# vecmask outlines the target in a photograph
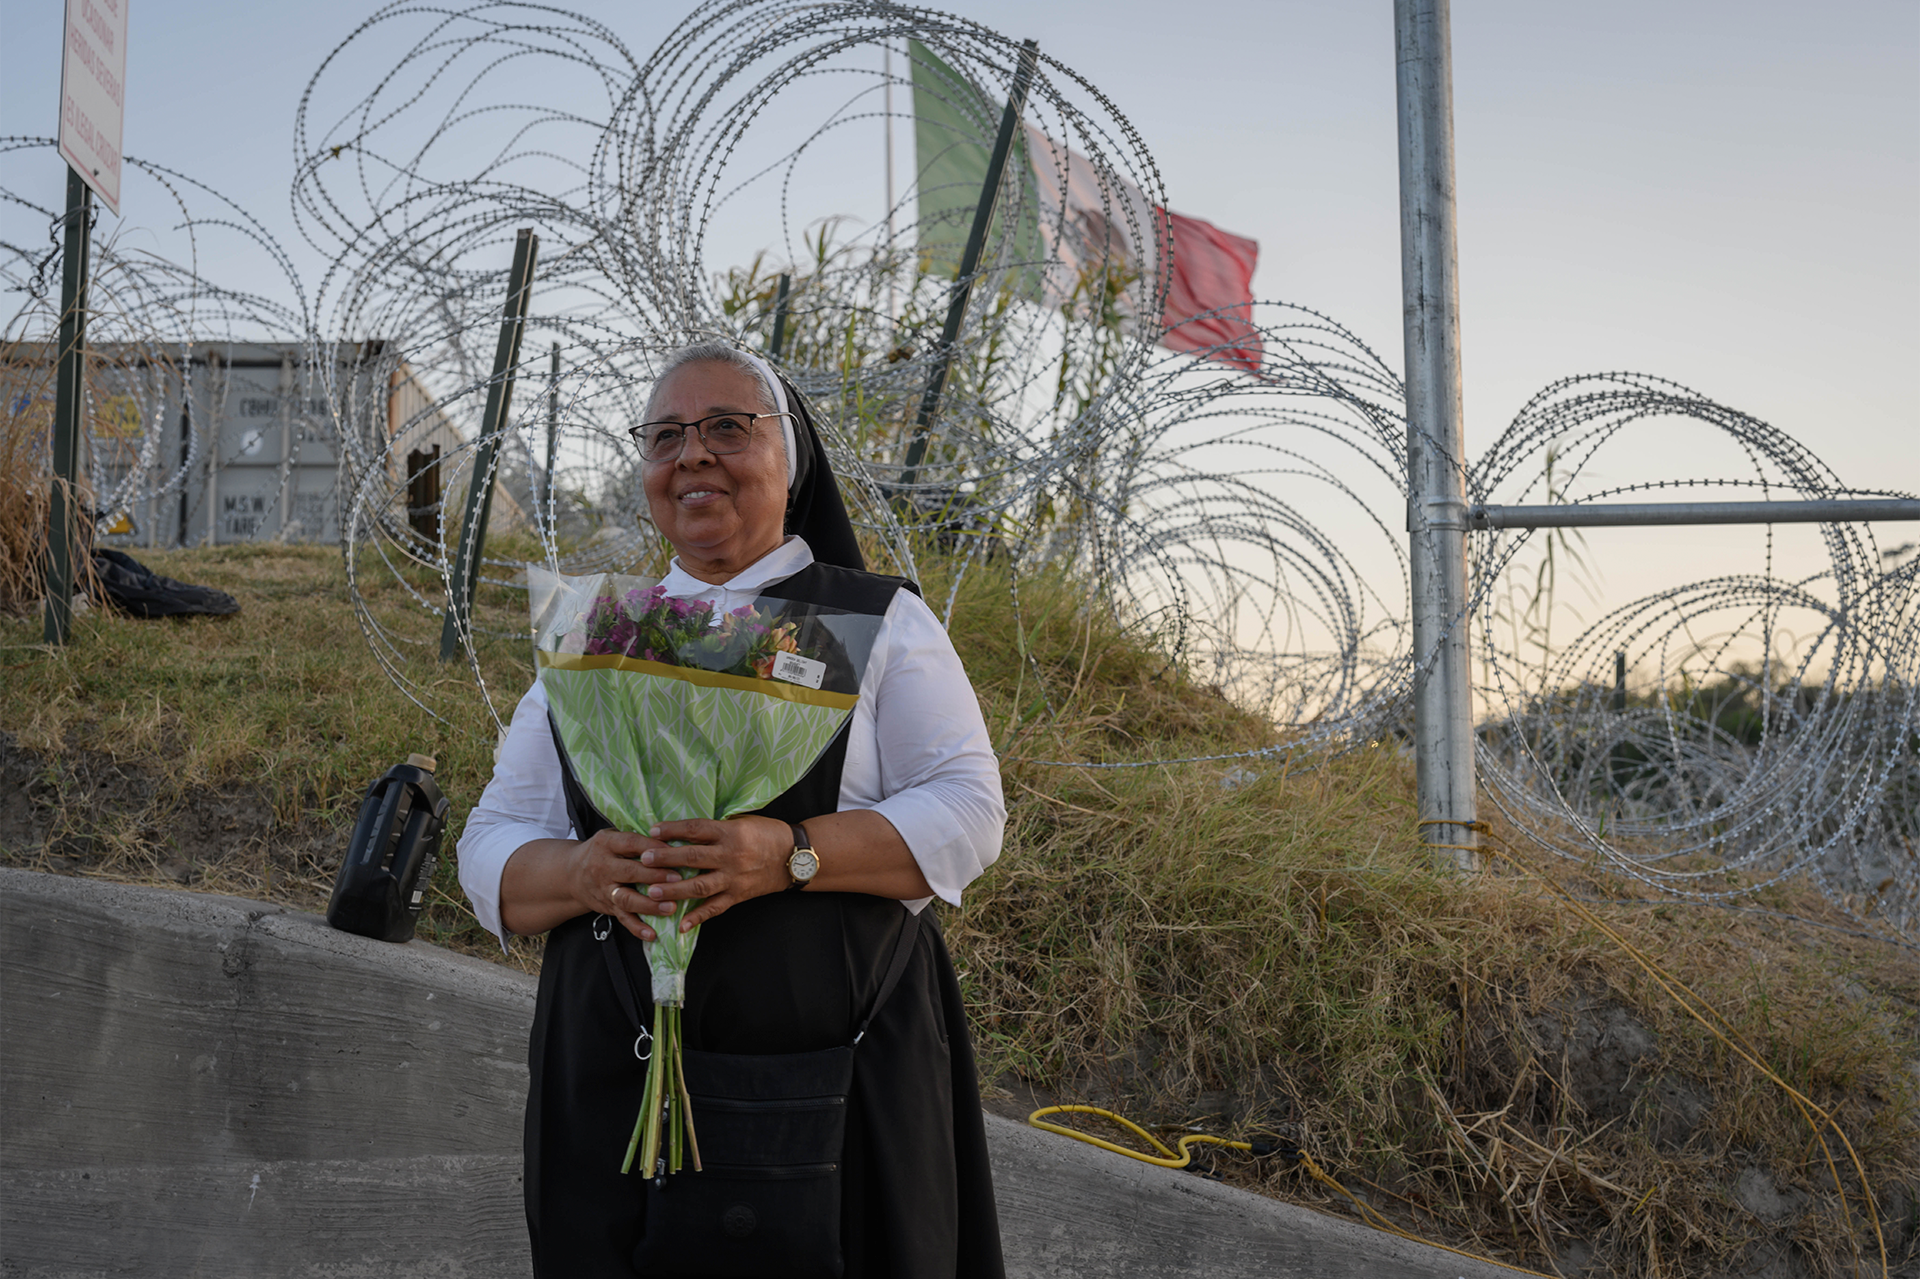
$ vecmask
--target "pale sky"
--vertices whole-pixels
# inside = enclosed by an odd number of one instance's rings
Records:
[[[1670,377],[1807,440],[1846,482],[1920,490],[1920,4],[1912,0],[1835,0],[1817,7],[1774,0],[1614,0],[1606,5],[1462,0],[1452,11],[1468,453],[1482,450],[1535,390],[1568,373],[1629,369]],[[1397,369],[1401,358],[1392,0],[1219,0],[1203,6],[1083,0],[961,0],[955,11],[1041,46],[1097,83],[1145,135],[1174,207],[1260,241],[1256,295],[1306,304],[1351,326]],[[125,152],[181,169],[230,194],[291,243],[297,241],[288,212],[293,110],[320,57],[377,6],[131,2]],[[58,88],[60,0],[0,0],[0,134],[52,134]],[[612,24],[640,58],[691,5],[577,2],[574,6]],[[1607,534],[1612,586],[1638,585],[1649,549],[1672,553],[1675,535]],[[1703,529],[1679,545],[1716,573],[1750,561],[1753,534]],[[63,177],[50,151],[28,165],[11,161],[0,182],[50,206],[59,202]],[[1887,526],[1882,544],[1920,537],[1920,527]],[[7,238],[42,237],[6,211]],[[165,213],[128,207],[129,223]]]

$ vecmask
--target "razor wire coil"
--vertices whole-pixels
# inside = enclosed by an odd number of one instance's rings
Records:
[[[1412,690],[1432,656],[1413,652],[1405,539],[1405,391],[1395,370],[1335,319],[1289,303],[1258,302],[1246,318],[1261,355],[1245,368],[1244,345],[1176,352],[1157,345],[1167,277],[1164,183],[1140,134],[1098,87],[1043,50],[957,345],[939,344],[958,249],[952,192],[917,169],[878,216],[840,217],[814,204],[847,132],[891,121],[952,148],[990,145],[1021,46],[980,24],[930,9],[866,1],[708,0],[642,58],[606,24],[543,4],[385,5],[325,56],[303,95],[294,130],[293,224],[326,265],[305,282],[259,221],[172,171],[132,161],[174,193],[188,237],[237,237],[257,247],[285,287],[243,291],[112,242],[98,250],[103,341],[179,349],[261,337],[301,345],[320,415],[310,438],[338,456],[341,534],[355,607],[375,661],[428,713],[444,705],[434,656],[461,539],[460,497],[477,483],[505,496],[494,528],[516,551],[482,560],[483,588],[511,592],[527,558],[573,573],[660,563],[624,428],[640,416],[659,357],[693,337],[716,335],[765,350],[776,321],[775,276],[791,277],[779,363],[814,406],[855,520],[888,569],[917,577],[916,557],[939,547],[962,574],[992,559],[1008,566],[1020,626],[1023,575],[1063,567],[1190,672],[1278,725],[1275,746],[1170,760],[1111,754],[1029,763],[1105,769],[1229,763],[1293,767],[1408,738]],[[1526,587],[1566,535],[1505,528],[1471,535],[1466,625],[1475,658],[1478,775],[1502,815],[1548,853],[1603,863],[1665,894],[1718,903],[1805,874],[1864,921],[1907,936],[1920,921],[1920,561],[1862,525],[1818,525],[1823,571],[1780,575],[1769,532],[1759,571],[1705,576],[1612,608],[1563,642]],[[1664,378],[1613,371],[1545,386],[1466,471],[1468,503],[1598,502],[1638,493],[1740,489],[1771,500],[1907,495],[1845,485],[1805,442]],[[479,435],[514,233],[532,226],[542,247],[511,412],[490,441]],[[158,458],[167,396],[143,400],[126,478],[98,499],[105,513],[181,492],[217,442],[197,433],[176,465]],[[1649,431],[1692,431],[1726,449],[1717,473],[1653,475],[1633,442]],[[51,328],[49,307],[32,290],[45,251],[8,243],[3,274],[27,298],[9,321],[10,346]],[[482,647],[524,633],[507,610],[483,610],[463,639],[473,680],[497,724],[505,711],[483,676]],[[716,245],[758,227],[763,257],[715,263]],[[940,411],[923,434],[915,416],[930,377],[951,367]],[[415,501],[430,447],[439,498]],[[190,217],[186,192],[217,210]]]

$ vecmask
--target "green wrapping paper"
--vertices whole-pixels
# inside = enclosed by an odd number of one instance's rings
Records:
[[[809,772],[851,716],[880,618],[764,596],[724,612],[706,603],[670,597],[655,579],[604,574],[570,577],[529,565],[528,578],[538,673],[575,778],[600,813],[618,830],[644,833],[659,822],[703,818],[722,819],[759,810]],[[655,1173],[680,1169],[683,1138],[698,1150],[679,1070],[679,1014],[700,930],[681,931],[682,920],[698,902],[685,902],[669,917],[650,917],[658,939],[646,945],[656,1009],[654,1043],[628,1164],[637,1152]]]

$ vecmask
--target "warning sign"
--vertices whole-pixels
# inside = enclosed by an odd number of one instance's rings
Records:
[[[127,7],[130,0],[67,0],[61,92],[59,148],[63,157],[117,217],[120,211]]]

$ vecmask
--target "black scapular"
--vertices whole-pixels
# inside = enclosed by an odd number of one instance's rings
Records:
[[[684,1063],[703,1168],[666,1177],[660,1168],[647,1185],[646,1228],[632,1259],[639,1273],[666,1279],[839,1279],[843,1272],[841,1241],[841,1170],[855,1054],[869,1027],[900,983],[922,929],[923,914],[907,913],[876,999],[848,1044],[816,1052],[757,1056],[685,1050]],[[643,1036],[646,1029],[632,983],[609,936],[613,922],[602,917],[594,923],[622,1008]]]

